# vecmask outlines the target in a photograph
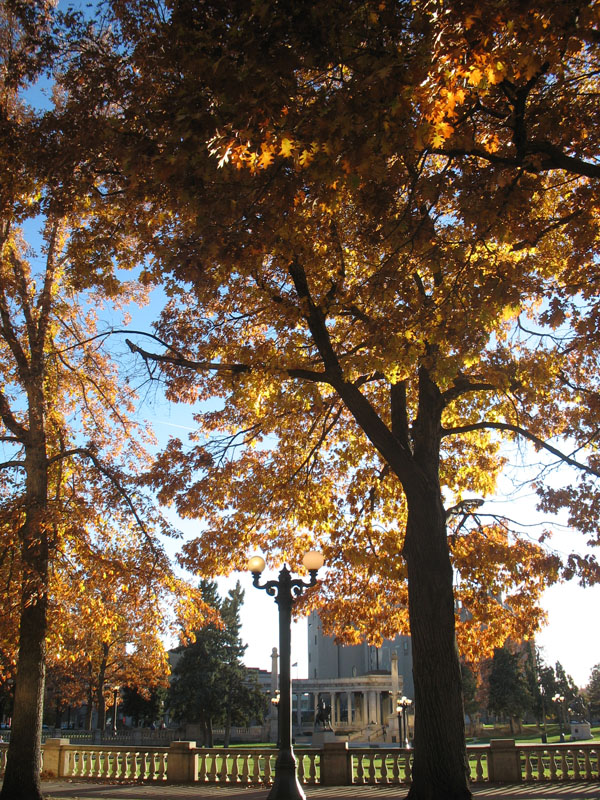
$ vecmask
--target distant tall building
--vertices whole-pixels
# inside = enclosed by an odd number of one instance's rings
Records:
[[[403,680],[403,692],[408,698],[414,699],[414,687],[412,671],[412,649],[410,636],[398,635],[392,640],[385,640],[380,648],[369,645],[365,641],[358,645],[352,646],[336,644],[333,638],[323,635],[321,621],[317,612],[312,612],[308,619],[308,678],[315,680],[329,680],[339,678],[354,678],[365,675],[391,672],[391,655],[395,650],[398,661],[398,672]]]

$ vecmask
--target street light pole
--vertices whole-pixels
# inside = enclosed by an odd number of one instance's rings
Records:
[[[558,715],[559,723],[559,741],[564,743],[565,739],[563,729],[563,715],[564,711],[563,704],[565,699],[564,696],[558,693],[553,696],[553,701],[557,702],[559,711]]]
[[[397,699],[397,708],[400,742],[405,748],[409,748],[407,721],[407,708],[412,704],[412,700],[405,696]],[[402,720],[402,725],[399,724]]]
[[[271,698],[271,702],[273,706],[276,710],[277,716],[277,735],[276,740],[277,746],[279,749],[281,739],[280,738],[281,723],[280,720],[280,692],[278,688],[273,698]]]
[[[280,692],[278,709],[279,733],[279,751],[276,762],[274,784],[266,800],[305,800],[305,795],[297,778],[296,763],[292,748],[291,645],[291,613],[295,598],[300,596],[304,589],[315,585],[317,581],[317,571],[323,564],[323,554],[311,550],[303,557],[303,564],[309,571],[310,579],[307,583],[301,579],[292,579],[289,569],[284,565],[279,574],[279,579],[260,584],[260,576],[265,567],[265,560],[259,556],[253,556],[247,563],[253,577],[253,585],[257,588],[265,590],[269,596],[274,597],[279,609]]]
[[[119,687],[113,687],[113,721],[112,725],[113,735],[117,735],[117,715],[118,703]]]

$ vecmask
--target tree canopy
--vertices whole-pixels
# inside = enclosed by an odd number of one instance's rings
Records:
[[[518,639],[532,632],[543,617],[536,601],[544,583],[578,574],[584,582],[599,579],[597,560],[574,552],[564,560],[503,521],[484,516],[478,501],[493,494],[510,457],[526,442],[541,462],[531,479],[545,511],[569,510],[569,523],[597,545],[598,315],[598,84],[599,6],[544,2],[491,4],[302,2],[284,10],[275,2],[112,2],[113,28],[83,47],[65,77],[66,98],[58,122],[80,148],[95,132],[88,170],[103,180],[90,202],[91,221],[71,243],[88,275],[112,275],[114,258],[145,264],[144,280],[163,283],[170,300],[155,329],[157,349],[140,339],[130,345],[165,376],[169,399],[191,403],[218,397],[219,405],[197,415],[200,433],[187,449],[174,439],[148,478],[183,516],[203,518],[203,535],[186,546],[186,561],[214,573],[240,565],[251,545],[297,564],[307,545],[322,544],[330,569],[322,594],[324,621],[345,637],[402,629],[409,613],[415,663],[415,760],[411,798],[468,797],[458,661],[455,650],[453,568],[463,608],[462,649],[479,642],[489,650],[511,635]],[[554,461],[573,467],[577,476],[565,489],[547,480]]]
[[[108,348],[99,317],[107,303],[123,311],[130,302],[143,302],[146,288],[132,281],[98,280],[75,268],[70,243],[73,231],[85,226],[87,199],[78,189],[81,165],[76,154],[66,152],[53,124],[27,106],[19,95],[59,51],[52,29],[51,4],[41,2],[30,4],[4,4],[0,7],[1,73],[0,102],[0,503],[0,576],[2,587],[0,679],[14,680],[13,720],[2,798],[40,797],[40,738],[46,665],[85,660],[102,707],[102,675],[110,665],[103,657],[119,639],[120,668],[130,681],[161,682],[166,664],[161,637],[169,623],[190,632],[212,616],[195,589],[175,574],[160,536],[174,534],[136,478],[149,462],[145,447],[152,437],[135,417],[135,394]]]
[[[585,580],[597,578],[597,564],[574,556],[564,564],[482,512],[477,517],[467,499],[492,495],[510,454],[502,442],[526,441],[540,454],[581,467],[582,487],[561,490],[536,482],[547,510],[571,503],[574,524],[590,534],[595,468],[591,451],[593,404],[597,371],[590,366],[596,308],[588,290],[594,275],[594,138],[595,106],[587,100],[595,75],[586,71],[593,54],[595,10],[569,14],[567,5],[509,5],[494,11],[463,6],[436,14],[399,3],[342,14],[335,4],[320,4],[285,18],[264,3],[258,16],[233,4],[225,23],[219,3],[196,9],[183,3],[141,7],[120,2],[116,7],[125,55],[107,64],[84,83],[86,92],[114,92],[117,160],[106,182],[127,197],[123,207],[109,191],[111,220],[126,210],[150,279],[164,281],[173,297],[155,333],[170,349],[153,357],[167,373],[169,397],[177,402],[222,398],[222,407],[200,418],[204,440],[192,452],[173,441],[154,474],[165,502],[174,500],[183,516],[200,512],[209,529],[188,555],[216,573],[253,530],[253,544],[288,554],[307,546],[299,530],[323,531],[338,598],[329,597],[330,620],[351,637],[360,587],[364,629],[390,631],[406,625],[399,559],[381,559],[362,570],[348,548],[358,544],[374,555],[401,553],[406,510],[397,475],[409,486],[414,469],[414,435],[424,427],[426,384],[437,399],[440,474],[463,602],[473,614],[460,645],[467,652],[484,619],[488,653],[511,632],[521,637],[542,619],[536,600],[544,582],[581,571]],[[372,449],[364,449],[361,432],[374,413],[394,435],[394,455],[383,446],[384,430],[369,432]],[[569,136],[570,157],[550,142],[559,112]],[[189,491],[180,478],[189,465],[206,472]],[[73,115],[82,90],[74,83],[70,96]],[[97,261],[109,253],[88,236]],[[585,447],[592,460],[574,458]],[[390,597],[383,614],[378,598]],[[163,50],[148,59],[158,40]]]

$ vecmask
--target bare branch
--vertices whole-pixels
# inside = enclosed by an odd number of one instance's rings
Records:
[[[449,429],[442,427],[442,437],[453,435],[457,435],[478,430],[500,430],[514,433],[533,442],[536,446],[549,452],[556,456],[559,460],[595,477],[600,477],[600,471],[594,469],[572,458],[538,437],[530,431],[519,426],[510,423],[494,422],[482,422],[461,426]]]
[[[142,348],[127,339],[126,343],[132,352],[140,355],[146,361],[171,365],[194,370],[196,372],[206,372],[210,371],[221,372],[228,372],[234,375],[252,372],[255,368],[249,365],[240,363],[229,363],[202,361],[196,361],[181,355],[169,355],[153,353]],[[281,371],[292,378],[302,379],[313,382],[322,382],[329,383],[326,373],[300,368],[285,368]],[[170,346],[160,342],[166,347],[171,350]]]
[[[9,461],[0,463],[0,469],[19,469],[17,468],[25,469],[25,461],[16,461],[12,460],[14,461]]]
[[[48,459],[48,464],[56,463],[66,458],[79,455],[89,459],[100,473],[106,477],[123,499],[130,510],[139,528],[145,536],[152,551],[157,560],[159,555],[154,542],[144,522],[140,516],[129,494],[126,490],[115,471],[106,466],[92,449],[83,447],[79,447],[66,450]]]

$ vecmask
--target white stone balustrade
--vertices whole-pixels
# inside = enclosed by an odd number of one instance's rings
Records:
[[[44,776],[100,780],[146,781],[150,782],[267,785],[272,783],[277,752],[276,748],[197,748],[195,742],[182,741],[171,742],[170,747],[144,747],[78,744],[62,738],[47,740],[43,747],[43,772]],[[512,739],[494,740],[490,744],[467,747],[472,783],[491,781],[495,783],[593,781],[600,780],[600,742],[516,745]],[[369,748],[349,747],[347,742],[326,743],[320,748],[295,748],[300,783],[306,784],[340,785],[357,784],[410,784],[413,750],[383,745]],[[8,745],[0,742],[0,775],[4,769]]]

